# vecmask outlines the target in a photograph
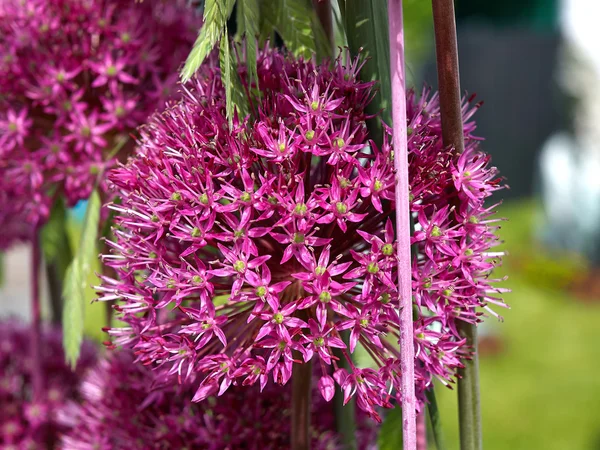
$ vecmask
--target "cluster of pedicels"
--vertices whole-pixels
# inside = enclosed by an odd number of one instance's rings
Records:
[[[48,328],[43,330],[41,338],[41,363],[39,367],[43,373],[43,396],[34,399],[32,385],[32,372],[36,366],[30,357],[31,336],[29,326],[12,321],[5,320],[0,323],[0,447],[5,450],[38,449],[54,449],[61,433],[69,429],[57,419],[59,413],[71,403],[80,400],[79,381],[94,364],[96,357],[95,347],[87,341],[83,343],[80,359],[74,371],[66,364],[62,346],[62,336],[60,331]]]
[[[47,218],[54,199],[64,195],[69,206],[88,197],[99,174],[114,163],[119,151],[126,153],[132,146],[127,140],[129,134],[157,109],[161,108],[176,84],[177,70],[193,41],[200,20],[183,0],[167,2],[156,0],[140,3],[123,0],[3,0],[0,4],[0,226],[3,230],[0,246],[5,247],[17,239],[28,239]]]
[[[117,277],[103,277],[99,300],[116,301],[116,311],[126,327],[109,329],[113,345],[134,348],[138,361],[152,365],[166,377],[172,376],[195,384],[194,402],[226,393],[231,386],[288,384],[294,365],[315,364],[321,396],[330,401],[338,384],[346,402],[354,396],[360,408],[379,421],[378,409],[400,399],[399,308],[394,222],[394,169],[388,128],[380,145],[369,139],[366,108],[373,96],[374,84],[359,81],[360,59],[319,65],[266,49],[258,54],[258,81],[250,86],[243,66],[238,70],[248,92],[257,92],[250,100],[252,115],[226,120],[225,95],[220,70],[207,63],[185,87],[182,100],[151,119],[142,134],[135,156],[108,176],[121,203],[111,206],[117,213],[111,252],[103,256],[103,263],[115,269]],[[488,251],[497,244],[491,210],[483,201],[501,186],[495,168],[489,168],[489,158],[478,150],[471,115],[475,109],[467,99],[464,103],[466,151],[462,154],[443,147],[437,97],[426,91],[419,98],[409,93],[408,111],[411,207],[418,219],[413,241],[418,252],[413,263],[416,389],[421,403],[433,377],[449,384],[469,351],[456,328],[458,321],[479,322],[480,308],[500,301],[489,277],[500,255]],[[358,367],[354,353],[371,356],[372,363]]]
[[[112,450],[149,449],[174,450],[195,449],[212,450],[235,449],[263,450],[288,448],[291,429],[290,420],[291,386],[268,385],[261,393],[259,387],[234,387],[219,397],[210,397],[200,403],[188,402],[194,390],[186,383],[181,385],[161,382],[159,374],[142,365],[133,363],[134,357],[130,351],[113,352],[88,374],[81,386],[83,402],[73,403],[60,416],[70,431],[64,435],[60,446],[66,450]],[[325,402],[316,388],[312,394],[312,408],[319,413],[314,414],[310,430],[311,440],[310,448],[318,450],[341,450],[340,440],[335,431],[336,421],[332,404]],[[377,431],[364,413],[357,413],[356,447],[363,450],[374,449]]]

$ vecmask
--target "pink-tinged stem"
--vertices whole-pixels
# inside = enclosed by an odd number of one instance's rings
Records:
[[[427,450],[427,437],[426,422],[425,411],[422,411],[417,417],[417,450]]]
[[[414,378],[414,351],[412,305],[410,226],[408,168],[407,140],[406,101],[402,0],[388,0],[390,48],[390,65],[391,73],[394,161],[396,176],[396,188],[395,192],[398,272],[398,285],[400,296],[400,343],[401,364],[403,444],[404,450],[416,450],[416,404]]]
[[[31,327],[31,349],[32,389],[34,401],[41,401],[43,394],[43,377],[41,361],[41,312],[40,289],[40,278],[41,252],[39,240],[39,233],[35,232],[32,240],[31,281],[32,320]]]

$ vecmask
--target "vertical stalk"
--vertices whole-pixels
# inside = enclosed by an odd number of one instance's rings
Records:
[[[445,146],[452,146],[459,152],[464,152],[464,142],[461,103],[458,56],[455,16],[453,0],[432,0],[438,76],[443,140]],[[459,371],[458,388],[459,422],[461,450],[480,450],[482,445],[481,416],[479,394],[479,382],[476,333],[475,325],[459,321],[458,326],[459,332],[467,341],[466,345],[471,347],[474,351],[472,359],[464,361],[465,367]]]
[[[33,235],[32,244],[31,276],[30,280],[31,284],[31,304],[32,308],[31,312],[32,316],[31,329],[31,347],[32,393],[33,401],[41,401],[43,394],[43,377],[41,359],[41,312],[40,289],[40,276],[41,254],[39,235],[39,230],[36,230]]]
[[[477,340],[477,331],[475,325],[465,322],[459,322],[458,329],[461,335],[467,339],[466,345],[472,347],[473,353],[470,359],[464,361],[464,368],[459,369],[458,374],[458,397],[459,419],[461,450],[482,450],[482,433],[480,403]]]
[[[317,15],[319,19],[329,43],[332,50],[334,49],[334,36],[333,29],[332,10],[330,0],[313,0],[313,5],[315,9]]]
[[[343,450],[354,450],[357,448],[356,437],[356,419],[355,398],[351,397],[348,402],[344,406],[344,395],[342,389],[336,389],[333,400],[335,409],[336,423],[336,428],[337,432],[340,437],[340,442]],[[333,353],[339,359],[338,366],[351,371],[349,362],[341,349],[334,348]],[[340,337],[348,347],[349,344],[349,330],[344,330],[340,332]]]
[[[303,364],[293,363],[292,382],[292,409],[291,446],[291,450],[310,450],[310,414],[311,398],[312,361]]]
[[[414,350],[412,302],[412,283],[411,260],[409,195],[407,142],[406,100],[402,0],[388,0],[388,9],[390,52],[390,67],[391,79],[394,159],[396,178],[395,200],[396,204],[397,261],[400,302],[400,337],[402,404],[403,450],[416,450],[416,403],[414,379],[414,367],[415,361]]]
[[[431,429],[436,449],[439,450],[445,450],[445,441],[443,435],[438,407],[433,384],[427,389],[425,393],[428,401],[427,409],[429,414]]]
[[[51,316],[51,322],[55,325],[60,325],[62,320],[62,281],[64,278],[64,273],[61,277],[59,266],[57,262],[52,262],[46,261],[45,266],[49,289],[49,293]]]
[[[425,411],[422,411],[417,417],[417,450],[427,450],[427,435],[426,420]]]

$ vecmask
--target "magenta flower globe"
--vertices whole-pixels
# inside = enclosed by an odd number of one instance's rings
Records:
[[[0,447],[4,450],[39,449],[55,449],[61,434],[69,429],[57,418],[69,404],[81,401],[79,383],[88,370],[95,364],[96,354],[94,346],[88,341],[84,341],[80,359],[74,371],[66,364],[62,346],[62,337],[60,331],[53,329],[44,329],[42,333],[41,359],[40,365],[43,372],[45,385],[42,395],[38,398],[34,398],[32,376],[34,364],[30,357],[31,333],[28,326],[4,319],[0,324]]]
[[[289,406],[291,395],[289,386],[283,387],[270,384],[262,391],[257,387],[234,387],[220,397],[211,397],[199,404],[189,403],[189,397],[193,392],[188,384],[177,385],[161,382],[149,368],[135,364],[133,355],[128,352],[115,352],[99,363],[81,383],[83,402],[72,404],[59,416],[69,430],[62,438],[60,449],[69,450],[112,450],[149,449],[173,450],[194,449],[218,450],[227,449],[281,449],[289,447],[290,420],[281,420],[291,414]],[[333,406],[325,402],[316,390],[312,395],[320,416],[312,418],[310,448],[317,450],[341,450],[339,437],[336,433]],[[373,449],[378,428],[360,411],[357,416],[356,442],[360,450]]]
[[[27,240],[47,219],[54,200],[64,196],[69,207],[88,197],[100,173],[114,164],[115,158],[133,147],[126,142],[130,133],[163,104],[175,87],[176,71],[193,40],[200,19],[181,1],[165,2],[152,0],[143,3],[108,0],[7,0],[0,2],[0,225],[3,231],[0,246],[5,247],[19,239]]]
[[[135,156],[109,176],[120,203],[111,206],[117,213],[112,252],[103,256],[104,263],[116,270],[117,278],[104,277],[99,299],[117,302],[116,311],[127,326],[109,330],[114,345],[133,347],[138,360],[180,380],[192,379],[196,386],[194,402],[225,393],[232,386],[287,384],[294,366],[313,363],[320,374],[318,384],[323,398],[332,400],[336,384],[343,390],[346,403],[353,396],[362,410],[379,420],[378,410],[402,395],[400,387],[397,270],[393,217],[395,212],[393,154],[388,131],[381,146],[369,139],[365,109],[374,94],[374,84],[359,82],[360,61],[335,62],[332,67],[286,57],[276,51],[263,51],[258,57],[258,85],[248,86],[245,68],[239,72],[251,96],[252,115],[226,120],[225,96],[220,71],[209,64],[184,88],[183,100],[154,117],[145,128]],[[411,92],[408,103],[411,208],[417,219],[413,240],[420,256],[415,258],[413,276],[417,392],[421,402],[434,377],[449,384],[469,351],[455,328],[458,320],[478,322],[483,308],[502,303],[489,275],[502,254],[490,251],[497,243],[491,207],[484,207],[484,200],[500,187],[500,180],[473,136],[472,105],[464,101],[465,128],[468,150],[462,155],[442,146],[437,97],[425,91],[419,99]],[[370,364],[357,366],[355,352],[370,356]]]

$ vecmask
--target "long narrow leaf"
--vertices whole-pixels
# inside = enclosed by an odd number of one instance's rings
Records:
[[[391,123],[391,93],[388,18],[387,2],[379,0],[338,0],[341,10],[345,12],[344,17],[346,33],[349,47],[353,56],[359,55],[359,49],[363,49],[361,54],[369,58],[361,72],[361,78],[366,81],[379,80],[379,91],[367,109],[367,113],[374,114],[383,109],[382,117],[387,124]],[[370,120],[369,126],[371,134],[376,142],[381,143],[383,132],[379,118]]]
[[[192,77],[215,46],[223,34],[228,19],[234,6],[235,0],[206,0],[204,12],[204,23],[181,72],[181,78],[184,83]]]
[[[63,292],[64,299],[63,320],[63,345],[65,352],[66,359],[74,368],[79,357],[81,344],[83,337],[84,307],[84,300],[87,281],[92,265],[92,261],[96,256],[96,244],[97,240],[101,203],[99,193],[95,190],[91,193],[88,203],[79,245],[76,256],[67,270]]]

